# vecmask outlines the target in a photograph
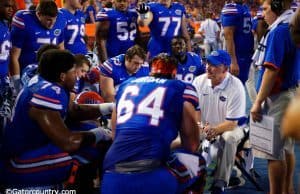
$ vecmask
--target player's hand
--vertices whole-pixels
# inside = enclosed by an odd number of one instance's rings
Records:
[[[149,10],[149,6],[148,6],[144,3],[142,3],[139,5],[138,6],[136,9],[136,11],[140,14],[146,14]]]
[[[239,70],[240,72],[239,67],[237,63],[232,63],[230,66],[230,73],[236,76],[240,75],[239,74]]]

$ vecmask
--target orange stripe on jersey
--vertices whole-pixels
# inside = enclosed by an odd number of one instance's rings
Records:
[[[60,101],[58,100],[53,99],[48,97],[42,96],[38,94],[34,94],[33,96],[39,98],[39,99],[43,99],[47,101],[55,103],[60,104]]]
[[[70,156],[69,155],[68,153],[57,153],[59,154],[49,155],[45,155],[35,158],[29,159],[25,159],[15,158],[14,161],[20,164],[32,163],[39,162],[45,160],[52,159],[61,158],[66,156]]]
[[[270,68],[278,71],[281,69],[274,64],[269,62],[264,62],[264,66],[268,68]]]

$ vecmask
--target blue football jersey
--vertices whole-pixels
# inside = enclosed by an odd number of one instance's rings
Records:
[[[123,82],[131,77],[139,77],[148,76],[150,71],[149,66],[150,65],[146,62],[142,65],[140,69],[134,74],[130,75],[127,71],[125,65],[125,54],[121,54],[106,61],[100,66],[100,71],[101,75],[112,78],[114,82],[114,86],[117,86]]]
[[[118,11],[114,9],[104,8],[96,15],[96,21],[101,22],[105,21],[109,21],[110,25],[109,30],[106,46],[108,58],[109,58],[125,53],[128,49],[129,48],[134,45],[135,37],[136,39],[137,27],[137,14],[135,10],[129,10],[125,12]]]
[[[239,4],[231,3],[229,3],[224,6],[222,10],[221,18],[222,26],[225,27],[230,26],[234,26],[235,28],[234,39],[235,45],[235,49],[237,57],[247,55],[253,53],[254,43],[254,39],[253,35],[251,31],[252,27],[251,16],[247,6]]]
[[[63,14],[67,23],[64,32],[64,44],[65,48],[74,54],[87,54],[87,47],[84,40],[85,32],[85,18],[84,13],[80,10],[76,10],[74,14],[72,13],[68,10],[64,8],[59,9]]]
[[[47,44],[53,44],[58,45],[64,41],[64,30],[66,23],[62,13],[59,10],[56,22],[52,29],[48,29],[42,26],[36,15],[35,11],[22,10],[17,12],[13,18],[11,35],[12,45],[18,48],[22,49],[21,54],[19,58],[19,62],[22,69],[29,64],[37,63],[36,56],[36,52],[42,45]]]
[[[116,96],[117,119],[116,128],[116,132],[114,141],[106,155],[104,163],[104,169],[109,170],[113,170],[115,164],[122,162],[126,162],[147,159],[156,159],[163,162],[169,154],[171,142],[176,138],[181,127],[183,107],[183,103],[187,101],[193,104],[197,109],[198,105],[198,98],[194,87],[191,85],[178,80],[170,80],[151,77],[150,76],[135,79],[131,79],[121,84]]]
[[[16,100],[16,103],[14,108],[11,122],[8,125],[4,133],[4,138],[3,149],[7,154],[16,156],[26,151],[38,148],[45,145],[49,144],[51,141],[42,130],[38,125],[38,123],[30,118],[29,113],[28,112],[31,106],[39,108],[47,109],[59,112],[62,118],[66,118],[67,109],[69,102],[69,92],[67,91],[59,85],[49,82],[37,75],[30,80],[28,84],[19,94]]]
[[[179,62],[177,69],[176,79],[181,80],[188,83],[192,83],[195,77],[201,74],[205,73],[206,69],[202,62],[201,58],[196,54],[192,52],[187,52],[187,58],[184,64],[180,63]]]
[[[179,3],[173,2],[169,8],[168,8],[163,5],[159,3],[150,3],[148,4],[153,15],[153,19],[149,26],[151,30],[150,33],[151,37],[148,44],[148,50],[150,53],[150,57],[153,57],[162,52],[170,53],[171,49],[171,42],[172,38],[176,36],[181,35],[181,30],[182,16],[186,15],[186,11],[184,7]]]
[[[11,46],[11,42],[10,31],[7,23],[1,20],[0,21],[0,59],[0,76],[3,77],[8,75],[8,69],[10,58],[9,58]]]
[[[93,5],[89,5],[86,10],[85,13],[85,23],[91,23],[92,22],[90,17],[89,12],[92,12],[95,20],[96,18],[96,10],[94,6]]]

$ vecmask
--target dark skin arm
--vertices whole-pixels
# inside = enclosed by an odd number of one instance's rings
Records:
[[[187,21],[184,15],[182,18],[181,29],[182,35],[184,38],[187,45],[186,44],[187,48],[187,51],[192,51],[191,47],[191,43],[189,33],[187,27]]]
[[[197,123],[197,115],[196,111],[194,107],[191,103],[187,102],[184,102],[184,104],[182,116],[182,126],[180,131],[180,135],[181,143],[182,147],[192,152],[196,152],[199,146],[200,142],[199,135],[199,131],[200,133],[199,127]]]
[[[96,25],[96,41],[98,52],[98,56],[100,61],[103,62],[108,59],[106,47],[107,40],[109,35],[108,33],[109,33],[110,22],[108,21],[104,21],[100,22],[97,22]]]
[[[99,109],[99,105],[97,104],[81,104],[71,103],[70,107],[69,105],[69,110],[68,115],[71,119],[79,121],[87,120],[91,120],[99,118],[101,115],[101,113]]]
[[[227,50],[231,57],[230,73],[236,76],[240,75],[239,74],[239,66],[238,66],[236,54],[235,49],[234,37],[235,27],[233,26],[227,26],[229,27],[224,27],[224,34]]]
[[[95,137],[93,133],[89,132],[73,132],[68,129],[65,124],[58,111],[51,110],[34,107],[30,107],[29,114],[30,118],[37,122],[41,129],[49,138],[56,145],[64,151],[69,153],[73,152],[77,150],[81,147],[91,145],[95,143]]]

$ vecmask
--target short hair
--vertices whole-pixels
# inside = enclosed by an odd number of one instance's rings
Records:
[[[74,67],[75,61],[73,54],[66,50],[51,49],[46,51],[45,51],[42,55],[40,59],[38,67],[38,71],[41,77],[50,82],[60,82],[60,77],[61,73],[65,73]]]
[[[53,49],[59,49],[59,46],[58,45],[50,44],[45,44],[41,46],[38,50],[36,56],[38,63],[43,53],[48,50]]]
[[[56,17],[58,14],[58,8],[56,4],[53,0],[41,0],[37,7],[36,6],[36,11],[40,13],[40,14],[45,16]]]
[[[75,67],[77,68],[82,67],[83,63],[86,63],[89,67],[91,66],[90,62],[86,56],[82,54],[77,54],[74,56],[75,60]]]
[[[186,44],[186,40],[183,36],[179,35],[178,36],[174,36],[171,41],[176,40],[183,40]]]
[[[131,47],[126,51],[125,58],[125,59],[130,60],[136,55],[143,59],[144,61],[146,58],[146,54],[143,48],[138,45],[135,45]]]
[[[151,70],[150,75],[155,77],[169,79],[173,79],[177,71],[178,62],[177,59],[171,56],[166,53],[160,53],[160,54],[153,58],[150,62]]]

